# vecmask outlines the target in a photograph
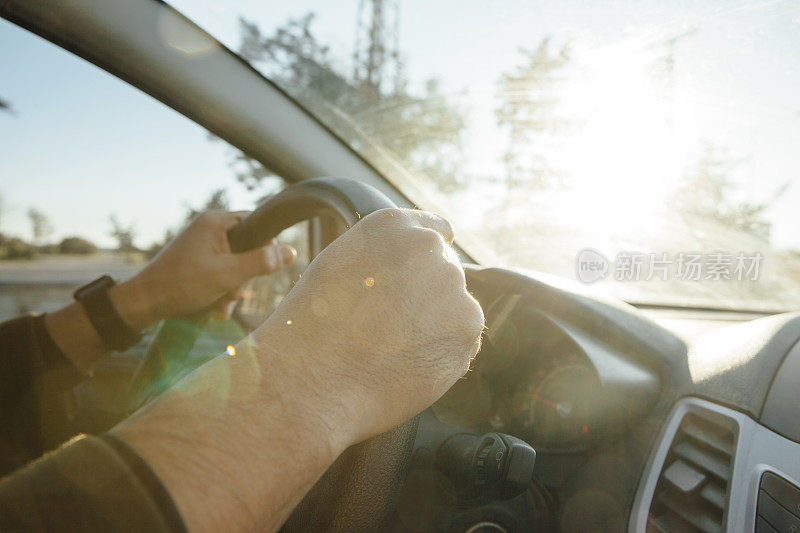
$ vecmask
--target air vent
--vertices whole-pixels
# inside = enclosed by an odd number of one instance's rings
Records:
[[[723,531],[728,488],[732,469],[735,444],[735,433],[733,421],[721,416],[704,416],[690,413],[685,415],[671,445],[655,490],[648,519],[648,532],[674,533],[679,532],[698,532],[711,533]]]

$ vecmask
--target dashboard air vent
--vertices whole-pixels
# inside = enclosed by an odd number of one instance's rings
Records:
[[[711,533],[723,531],[727,494],[732,468],[736,437],[733,420],[709,414],[709,418],[688,412],[684,417],[671,445],[655,490],[648,519],[648,532],[674,533],[679,532],[700,532]]]

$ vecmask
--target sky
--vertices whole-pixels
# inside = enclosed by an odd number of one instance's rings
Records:
[[[2,200],[0,231],[29,238],[31,231],[26,213],[31,207],[45,212],[55,228],[54,239],[77,234],[105,246],[112,246],[109,217],[113,212],[124,225],[133,223],[139,236],[138,245],[145,246],[162,237],[167,228],[180,224],[185,216],[186,205],[200,206],[214,189],[227,187],[234,207],[250,208],[255,198],[237,183],[229,164],[231,147],[222,142],[211,142],[205,130],[159,102],[88,63],[0,19],[0,52],[3,74],[0,78],[0,97],[12,104],[12,114],[0,113],[0,196]]]
[[[655,211],[704,138],[726,147],[740,162],[736,178],[745,199],[764,200],[786,182],[790,186],[769,211],[773,246],[800,248],[796,206],[800,204],[800,39],[800,6],[789,1],[705,2],[672,1],[546,2],[516,0],[489,2],[398,0],[399,47],[413,91],[433,77],[465,110],[464,167],[469,176],[490,177],[502,173],[501,157],[507,139],[496,123],[497,79],[520,64],[519,48],[533,48],[548,35],[555,45],[571,42],[574,58],[570,81],[563,87],[562,106],[566,113],[586,119],[582,132],[553,151],[553,159],[569,172],[577,184],[588,224],[601,198],[607,211]],[[3,203],[0,231],[30,236],[26,210],[32,206],[50,215],[59,235],[80,234],[110,246],[108,217],[112,211],[136,226],[143,246],[183,219],[186,204],[198,205],[215,188],[228,187],[235,207],[250,207],[255,197],[238,185],[228,164],[230,152],[223,142],[210,142],[205,130],[113,77],[6,22],[0,21],[0,96],[13,104],[13,115],[0,113],[0,193]],[[355,39],[359,1],[302,1],[290,2],[185,0],[171,3],[233,50],[239,45],[238,16],[244,15],[268,33],[288,19],[313,11],[318,15],[312,27],[343,69],[348,69]],[[684,34],[676,46],[675,98],[670,104],[655,96],[648,73],[659,40]],[[456,225],[469,225],[482,191],[472,190],[454,206]]]

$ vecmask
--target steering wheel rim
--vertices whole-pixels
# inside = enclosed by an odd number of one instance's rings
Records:
[[[337,459],[303,499],[283,527],[283,531],[299,531],[323,529],[329,531],[369,531],[382,529],[390,518],[396,496],[407,471],[418,424],[418,416],[391,430],[350,448]],[[299,222],[324,214],[332,214],[341,218],[348,228],[373,211],[396,206],[391,200],[375,188],[355,180],[323,177],[302,181],[271,197],[227,233],[233,253],[240,253],[265,244],[285,229]],[[131,381],[129,396],[132,406],[137,407],[153,396],[169,382],[170,375],[183,366],[187,355],[205,324],[204,316],[165,320],[158,329],[146,352],[142,363]]]

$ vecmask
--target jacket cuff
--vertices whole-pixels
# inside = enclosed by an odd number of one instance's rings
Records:
[[[123,531],[185,532],[186,528],[172,500],[163,484],[141,458],[119,439],[109,435],[100,437],[79,436],[0,482],[0,530]]]

